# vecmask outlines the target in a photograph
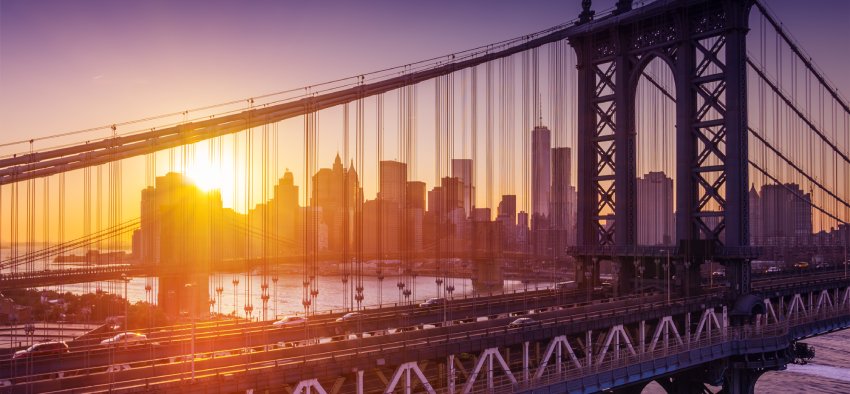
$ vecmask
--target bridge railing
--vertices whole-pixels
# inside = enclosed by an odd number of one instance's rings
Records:
[[[768,324],[760,323],[738,327],[728,327],[726,332],[718,330],[698,340],[685,340],[680,344],[671,338],[668,346],[649,351],[636,348],[636,354],[631,354],[626,345],[615,346],[608,354],[619,354],[620,356],[607,359],[600,363],[594,363],[589,368],[586,364],[586,355],[579,358],[583,366],[578,369],[571,360],[567,359],[559,366],[557,362],[548,364],[542,375],[529,381],[521,381],[521,377],[517,377],[518,383],[514,384],[506,375],[495,377],[493,391],[483,387],[470,392],[514,392],[518,390],[525,390],[552,385],[566,381],[591,378],[605,372],[611,372],[622,368],[631,367],[652,361],[652,368],[658,367],[658,361],[667,359],[676,364],[680,363],[679,358],[673,357],[697,350],[705,350],[728,342],[775,338],[784,338],[789,342],[798,338],[788,338],[792,328],[832,318],[850,316],[850,310],[847,306],[834,305],[797,317]],[[691,354],[702,354],[700,351]],[[665,367],[676,367],[672,364]],[[532,376],[537,371],[531,371]]]

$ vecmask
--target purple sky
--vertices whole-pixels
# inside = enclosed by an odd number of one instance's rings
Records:
[[[306,85],[445,54],[547,28],[573,18],[580,10],[580,0],[536,1],[217,1],[48,1],[2,0],[0,4],[0,142],[108,124]],[[770,6],[845,95],[850,91],[850,75],[845,71],[850,59],[847,42],[850,32],[850,0],[769,0]],[[595,10],[609,8],[615,0],[594,1]]]

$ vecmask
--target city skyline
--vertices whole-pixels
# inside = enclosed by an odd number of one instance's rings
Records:
[[[59,16],[55,7],[40,7],[19,2],[9,1],[3,3],[1,35],[6,44],[2,48],[4,61],[0,62],[0,82],[4,87],[0,92],[0,129],[11,137],[6,140],[15,140],[13,130],[26,130],[27,137],[41,137],[60,131],[76,130],[99,125],[109,125],[161,113],[171,113],[174,108],[199,108],[211,103],[229,101],[237,97],[247,97],[269,91],[266,84],[248,83],[248,78],[227,85],[229,90],[222,89],[215,94],[204,95],[204,99],[199,99],[194,95],[181,95],[179,106],[173,100],[148,100],[153,106],[126,105],[117,110],[111,105],[115,97],[126,97],[122,94],[127,88],[140,89],[146,92],[133,99],[150,98],[154,90],[164,88],[160,83],[148,85],[136,83],[121,70],[121,57],[116,55],[115,43],[104,39],[91,40],[90,52],[111,51],[106,64],[93,62],[89,59],[81,58],[68,49],[60,46],[62,40],[77,37],[77,42],[89,42],[78,38],[98,35],[102,28],[93,28],[83,23],[91,14],[116,12],[113,8],[66,4],[62,16],[71,27],[59,37],[54,29],[46,28],[31,37],[34,43],[43,44],[44,50],[59,59],[67,58],[75,65],[73,77],[65,78],[62,73],[40,73],[45,80],[61,79],[55,82],[57,87],[80,88],[82,81],[94,88],[74,90],[78,96],[74,101],[85,104],[85,111],[78,111],[71,116],[63,116],[59,113],[52,117],[34,116],[24,87],[43,86],[47,82],[41,82],[26,74],[32,67],[21,68],[21,64],[40,64],[43,68],[53,63],[42,63],[32,60],[38,57],[31,53],[16,40],[8,40],[13,36],[24,36],[35,27],[43,26]],[[244,185],[246,162],[241,151],[234,158],[231,138],[224,138],[223,146],[217,146],[211,156],[207,143],[197,144],[188,163],[182,164],[183,152],[175,152],[173,162],[166,151],[157,155],[155,176],[185,167],[185,171],[205,189],[220,188],[225,205],[244,213],[259,202],[261,183],[254,181],[254,189],[250,191],[251,201],[244,195],[233,192],[237,184]],[[465,26],[464,31],[475,34],[461,35],[462,40],[450,40],[452,45],[429,43],[428,48],[434,54],[450,53],[462,47],[473,47],[484,41],[482,37],[490,37],[489,32],[495,31],[508,38],[513,30],[518,35],[534,29],[526,26],[555,25],[566,17],[573,17],[579,4],[538,4],[549,11],[522,10],[537,18],[508,18],[509,3],[499,3],[483,8],[470,5],[454,9],[459,13],[485,11],[493,14],[493,22],[482,23],[480,31],[472,27],[480,25]],[[817,9],[806,8],[789,12],[794,2],[778,1],[770,4],[782,18],[784,24],[794,30],[820,67],[833,78],[839,91],[846,92],[850,87],[842,72],[831,72],[846,54],[826,50],[835,36],[818,34],[819,30],[827,27],[840,30],[849,27],[821,21],[816,25],[811,22]],[[484,130],[483,99],[479,101],[478,128],[478,152],[471,152],[472,136],[469,132],[473,121],[469,114],[464,122],[456,119],[455,129],[467,130],[465,136],[456,135],[454,145],[466,150],[448,159],[478,158],[473,177],[479,181],[475,193],[477,206],[482,206],[489,199],[495,206],[504,187],[498,177],[490,187],[492,193],[487,196],[485,184],[479,180],[486,180],[483,146],[485,133],[504,132],[514,139],[503,142],[504,146],[521,147],[525,133],[518,121],[515,126],[504,130],[495,121],[491,130]],[[147,52],[150,58],[155,59],[150,47],[154,43],[161,44],[163,35],[169,33],[173,36],[185,37],[185,44],[189,45],[199,39],[195,34],[178,34],[187,28],[176,23],[172,16],[163,15],[141,6],[139,22],[126,23],[124,30],[114,25],[117,36],[142,44],[138,50]],[[392,115],[386,115],[384,152],[379,155],[372,143],[366,143],[362,180],[365,195],[373,195],[379,189],[376,182],[377,160],[365,160],[372,157],[400,158],[406,155],[400,149],[398,119]],[[420,136],[415,141],[418,151],[413,164],[420,168],[418,177],[432,188],[436,180],[450,173],[450,167],[442,166],[443,174],[425,174],[434,167],[433,162],[439,159],[421,152],[432,152],[432,138],[423,137],[439,130],[436,125],[426,123],[432,118],[433,108],[420,104],[417,115],[420,124],[416,125]],[[539,106],[543,119],[553,131],[552,140],[560,146],[574,147],[575,132],[573,105],[566,106],[562,115],[550,102]],[[137,217],[138,195],[129,191],[146,188],[143,158],[126,160],[122,167],[125,172],[140,175],[125,178],[126,190],[122,203],[122,218]],[[297,158],[301,153],[288,152],[282,147],[302,145],[299,121],[281,122],[278,133],[282,134],[280,155],[296,159],[279,165],[275,170],[281,175],[288,166],[299,179],[303,177],[303,159]],[[318,155],[322,160],[344,150],[339,136],[344,127],[338,119],[340,110],[329,110],[322,115],[322,135],[329,137],[318,144]],[[394,52],[393,59],[363,57],[363,69],[371,69],[371,65],[404,64],[421,57],[420,52]],[[300,66],[292,70],[314,81],[322,81],[339,74],[332,68],[303,63],[299,60]],[[205,90],[199,88],[199,77],[180,80],[169,78],[163,79],[178,92]],[[79,187],[84,183],[82,174],[78,171],[68,174],[69,198],[81,200],[83,193]],[[365,124],[367,142],[375,139],[374,105],[367,102]],[[387,46],[400,47],[390,42],[395,38],[376,35],[375,31],[369,31],[362,36],[351,36],[353,40],[368,38]],[[212,111],[198,111],[184,115],[182,113],[162,119],[167,122],[177,122],[202,116]],[[830,16],[840,15],[842,10],[848,7],[846,2],[829,1],[819,3],[820,7],[836,10]],[[77,141],[79,137],[72,136],[35,143],[36,150],[64,142]],[[167,53],[187,64],[190,55],[169,44]],[[532,211],[531,203],[525,200],[527,193],[516,191],[518,207]],[[133,67],[133,73],[143,74],[155,72],[162,77],[167,70],[153,66],[148,71]],[[145,122],[138,125],[118,126],[118,134],[144,129]],[[208,11],[214,16],[222,14],[231,6],[219,3]],[[30,148],[25,144],[3,147],[5,153],[26,151]],[[285,79],[269,85],[284,87],[299,86],[303,83]],[[546,102],[551,94],[548,87],[550,82],[543,80],[540,95]],[[154,26],[158,29],[150,39],[139,32],[146,26]],[[596,9],[604,9],[613,6],[614,0],[594,2]],[[668,160],[667,168],[644,168],[644,172],[658,169],[672,175],[672,160]],[[80,222],[82,212],[70,211],[69,223]],[[189,4],[174,8],[176,15],[188,12],[193,7]],[[244,109],[250,105],[241,101],[222,110]],[[310,13],[310,6],[293,7],[293,14]],[[93,139],[110,135],[111,131],[106,127],[94,134]],[[523,180],[522,166],[516,165],[513,179]],[[244,11],[238,23],[245,25],[248,15],[254,15],[255,11]],[[233,72],[238,65],[227,63],[228,76],[245,74]],[[106,71],[119,72],[125,82],[119,83]],[[511,154],[516,159],[523,159],[522,152],[516,151]],[[565,124],[556,125],[558,116],[565,116]],[[10,208],[6,199],[0,209],[8,212]],[[433,87],[421,86],[420,91],[427,94]],[[341,10],[335,10],[334,18],[343,18]],[[261,129],[254,131],[255,141],[259,141]],[[829,224],[818,219],[819,227],[828,228]],[[293,51],[304,49],[300,46],[290,43]],[[258,165],[250,164],[257,175],[260,170]],[[215,34],[235,33],[231,28]],[[387,8],[385,13],[397,12],[397,8]],[[50,119],[65,119],[64,123],[58,124]],[[494,162],[499,162],[500,154],[494,153]],[[81,74],[84,68],[92,69],[91,73]],[[348,154],[348,160],[357,160],[354,154]],[[645,166],[658,166],[642,160]],[[9,229],[2,229],[0,233],[9,234]],[[66,108],[53,103],[52,108]],[[206,68],[206,73],[215,73],[212,69]],[[246,142],[243,137],[240,143],[243,148]],[[395,97],[389,96],[387,102],[394,101]],[[424,28],[421,24],[408,28]],[[496,23],[509,19],[511,23]],[[67,94],[58,96],[67,100]],[[315,39],[328,39],[323,35]],[[45,125],[36,130],[38,124]],[[515,109],[518,116],[521,109]],[[520,188],[520,181],[514,187]],[[640,159],[649,155],[641,154]]]

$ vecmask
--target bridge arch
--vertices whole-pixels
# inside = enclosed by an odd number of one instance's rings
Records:
[[[635,139],[635,200],[637,211],[634,218],[636,230],[634,241],[637,245],[658,246],[672,246],[677,242],[673,216],[675,204],[675,163],[679,158],[675,148],[677,139],[676,126],[677,111],[676,104],[676,88],[675,59],[669,53],[659,50],[653,50],[641,56],[632,70],[629,80],[629,127]]]

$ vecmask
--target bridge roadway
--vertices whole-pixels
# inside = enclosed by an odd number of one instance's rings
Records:
[[[262,351],[266,345],[289,347],[303,346],[310,338],[343,339],[347,334],[353,331],[374,335],[389,328],[404,332],[442,324],[443,318],[458,323],[524,311],[547,309],[566,304],[574,304],[587,301],[588,293],[584,291],[558,291],[549,289],[503,294],[487,297],[458,298],[447,303],[445,311],[440,307],[424,308],[413,305],[388,307],[364,310],[365,317],[357,322],[335,322],[344,312],[330,312],[309,317],[306,327],[273,328],[272,321],[258,322],[248,322],[237,320],[197,323],[195,329],[195,353],[234,353],[253,346]],[[169,363],[190,352],[190,343],[193,335],[191,323],[176,326],[139,330],[150,337],[150,343],[144,345],[109,347],[100,345],[100,341],[121,331],[89,337],[83,340],[68,342],[72,352],[56,357],[34,358],[26,361],[6,359],[0,361],[0,379],[8,379],[33,374],[41,374],[83,369],[106,369],[109,365],[145,362],[152,360]],[[602,297],[608,290],[599,289],[589,296],[595,298]]]
[[[244,352],[244,345],[226,354],[220,350],[216,358],[197,358],[195,364],[197,378],[253,371],[258,367],[290,365],[295,366],[304,364],[310,372],[328,376],[348,372],[340,363],[345,364],[368,354],[364,361],[369,360],[374,366],[378,358],[385,358],[384,362],[391,364],[395,363],[394,357],[407,357],[422,352],[428,353],[436,349],[442,352],[454,352],[482,339],[498,340],[506,334],[522,337],[526,334],[557,325],[568,323],[575,327],[584,327],[602,315],[624,315],[666,303],[663,295],[657,294],[647,297],[631,296],[613,300],[583,302],[556,308],[549,308],[534,314],[538,326],[532,328],[508,329],[507,324],[515,318],[508,312],[500,314],[495,319],[491,319],[384,335],[354,337],[348,340],[322,342],[303,347],[255,346],[251,352]],[[188,359],[176,360],[156,359],[127,364],[129,369],[107,371],[103,368],[76,370],[63,367],[63,377],[58,379],[48,373],[13,379],[16,384],[10,392],[25,392],[28,385],[36,392],[67,390],[83,387],[98,390],[98,384],[115,389],[139,385],[146,386],[168,382],[185,375],[189,366]],[[294,373],[299,368],[284,368]],[[33,380],[28,384],[24,383],[28,377]],[[699,297],[703,303],[710,298]],[[528,312],[523,309],[514,309],[518,312]]]
[[[20,273],[0,273],[0,289],[15,289],[54,286],[70,284],[114,280],[119,280],[124,276],[135,277],[148,275],[148,269],[129,265],[115,265],[99,266],[95,265],[87,268],[67,268],[52,270],[44,270]]]
[[[646,319],[647,313],[664,314],[693,312],[710,304],[722,302],[721,294],[714,290],[702,296],[667,304],[664,295],[657,294],[642,298],[634,296],[587,302],[587,293],[540,291],[496,296],[486,302],[481,299],[458,300],[449,317],[455,324],[441,328],[442,311],[405,307],[388,308],[373,312],[357,326],[349,323],[334,323],[338,313],[311,319],[306,332],[300,328],[270,329],[268,322],[208,324],[197,327],[195,368],[199,377],[249,373],[257,368],[285,365],[302,365],[318,378],[338,376],[363,365],[357,355],[372,353],[368,365],[401,363],[395,357],[411,358],[412,350],[425,359],[439,357],[443,353],[455,354],[464,351],[463,343],[470,341],[469,351],[474,353],[482,348],[481,341],[498,346],[511,346],[502,336],[526,340],[541,336],[541,330],[564,326],[578,331],[602,328],[611,323],[600,321],[605,315],[628,323],[639,315]],[[189,353],[188,339],[190,327],[184,326],[171,328],[159,337],[152,333],[155,341],[160,341],[160,346],[144,345],[121,350],[89,345],[72,346],[75,350],[58,360],[34,360],[24,363],[6,364],[3,378],[15,383],[13,392],[28,386],[37,392],[112,383],[112,388],[163,383],[176,378],[186,378],[190,362],[178,356]],[[802,278],[785,276],[756,281],[756,289],[786,288]],[[510,331],[506,326],[519,313],[533,313],[538,326]],[[285,377],[276,377],[280,384],[299,380],[294,376],[302,368],[283,368]],[[807,284],[836,280],[834,272],[804,278]],[[307,337],[326,339],[306,346],[296,346]],[[388,327],[409,327],[411,331],[377,331]],[[341,336],[346,331],[368,333],[359,338],[355,335]],[[18,377],[9,379],[10,372]],[[346,340],[331,341],[332,337]]]

